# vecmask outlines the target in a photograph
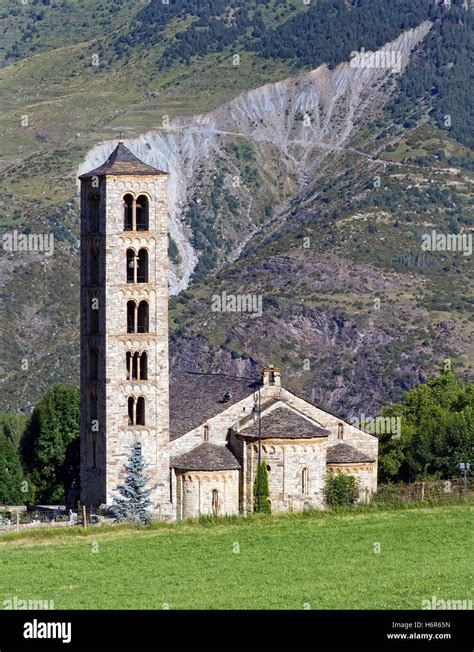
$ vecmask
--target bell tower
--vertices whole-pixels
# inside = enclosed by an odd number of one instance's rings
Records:
[[[169,462],[169,373],[168,350],[168,225],[167,174],[141,162],[121,141],[103,165],[81,176],[81,502],[87,506],[97,507],[112,503],[124,464],[128,461],[132,443],[139,440],[153,491],[153,509],[157,518],[170,515]]]

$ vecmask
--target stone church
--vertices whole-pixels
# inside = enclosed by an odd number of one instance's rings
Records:
[[[359,480],[360,500],[367,501],[376,489],[378,439],[311,404],[283,388],[280,369],[268,366],[257,381],[220,374],[180,373],[170,375],[168,349],[168,231],[167,174],[143,163],[121,141],[103,165],[81,176],[81,503],[94,507],[111,505],[133,442],[139,440],[147,466],[156,518],[180,519],[203,515],[246,514],[253,511],[253,488],[260,455],[268,470],[271,508],[273,512],[324,507],[324,479],[329,471],[354,475]]]

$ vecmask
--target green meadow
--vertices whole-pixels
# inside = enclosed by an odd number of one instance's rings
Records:
[[[113,526],[63,531],[39,531],[5,535],[0,538],[0,604],[10,599],[53,601],[56,609],[420,609],[424,599],[472,600],[473,558],[472,503],[402,509],[364,508],[350,511],[239,518],[153,525],[145,528]]]

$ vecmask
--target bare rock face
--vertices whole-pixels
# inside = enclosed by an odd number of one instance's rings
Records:
[[[212,267],[237,259],[247,241],[271,219],[287,210],[290,201],[314,188],[324,172],[327,156],[346,152],[351,138],[389,98],[394,76],[404,70],[415,47],[425,38],[431,27],[431,22],[424,22],[419,27],[409,30],[379,50],[379,55],[392,56],[396,62],[395,70],[390,67],[355,67],[353,61],[340,64],[332,71],[325,64],[312,71],[244,93],[208,114],[173,120],[168,128],[150,132],[140,138],[126,143],[139,158],[154,166],[169,172],[170,234],[178,248],[179,258],[170,269],[170,291],[175,294],[187,286],[201,256],[206,255],[196,234],[204,220],[187,219],[191,212],[206,219],[215,235],[205,234],[216,260]],[[105,160],[115,146],[116,142],[101,144],[89,152],[79,172],[95,167]],[[231,145],[240,143],[248,145],[244,152]],[[229,195],[237,202],[233,207]],[[222,200],[222,192],[228,203]]]

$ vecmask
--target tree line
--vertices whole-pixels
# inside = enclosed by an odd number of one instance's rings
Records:
[[[461,476],[459,462],[472,462],[474,450],[474,384],[464,380],[453,370],[443,370],[439,375],[405,393],[403,401],[384,408],[381,413],[385,417],[400,418],[401,425],[399,438],[388,432],[379,435],[379,482],[411,482],[430,479],[450,479]],[[0,413],[0,505],[47,504],[64,504],[69,491],[79,492],[79,427],[80,404],[78,387],[55,385],[39,401],[30,417],[14,413]],[[263,485],[265,496],[267,492],[267,483],[264,477]]]

